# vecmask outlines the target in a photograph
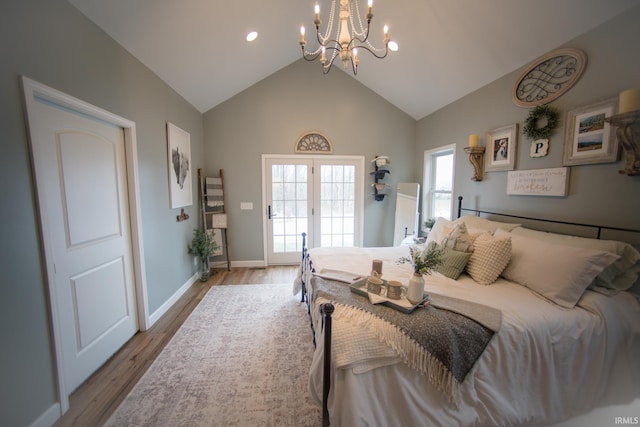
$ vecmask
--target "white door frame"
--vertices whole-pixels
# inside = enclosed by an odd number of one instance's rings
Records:
[[[267,255],[268,251],[267,202],[266,198],[267,194],[266,181],[266,163],[268,159],[298,159],[339,161],[343,160],[350,161],[356,161],[360,163],[360,173],[359,178],[363,186],[365,182],[364,165],[365,156],[351,155],[333,155],[329,156],[325,155],[277,154],[262,154],[262,206],[263,251],[263,265],[268,266],[269,261]],[[363,241],[364,221],[364,191],[361,187],[356,189],[356,197],[362,208],[362,217],[358,224],[356,244],[361,246]],[[307,235],[307,247],[311,247],[309,242],[313,242],[313,236]],[[308,234],[315,232],[315,230],[309,229]],[[312,202],[315,203],[315,194]]]
[[[23,76],[22,80],[25,97],[27,121],[29,112],[34,106],[38,99],[63,107],[122,128],[124,132],[128,195],[129,201],[129,217],[131,233],[131,240],[138,321],[140,330],[147,330],[150,326],[146,281],[142,232],[138,166],[137,155],[136,127],[135,123],[44,85]],[[50,229],[47,222],[47,214],[45,206],[38,206],[39,212],[42,239],[44,250],[50,312],[50,318],[52,326],[60,410],[63,415],[69,408],[69,391],[65,382],[63,372],[61,335],[59,316],[57,305],[53,303],[55,296],[53,290],[54,277],[53,254],[51,246]],[[35,185],[35,169],[32,170]],[[32,165],[37,164],[32,158]],[[33,157],[33,148],[30,153]]]

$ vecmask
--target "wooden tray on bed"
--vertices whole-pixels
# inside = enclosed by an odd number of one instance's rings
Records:
[[[425,305],[429,300],[429,294],[424,294],[422,300],[417,304],[408,307],[395,303],[394,300],[388,299],[378,304],[384,305],[407,314],[409,314],[416,310],[417,308]],[[349,285],[351,292],[353,292],[368,298],[367,283],[367,279],[366,277]],[[386,298],[387,281],[383,279],[383,287],[380,296]]]

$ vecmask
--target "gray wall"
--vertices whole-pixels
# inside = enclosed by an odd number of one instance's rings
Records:
[[[424,150],[452,143],[457,143],[455,193],[464,197],[469,207],[498,208],[525,215],[536,215],[587,223],[602,223],[612,226],[640,228],[640,178],[617,174],[623,167],[623,161],[609,164],[571,166],[568,197],[506,196],[506,172],[488,172],[482,182],[472,182],[473,169],[463,149],[468,144],[468,134],[479,133],[482,146],[487,130],[515,123],[519,124],[518,151],[516,161],[516,170],[562,167],[564,124],[567,111],[617,95],[621,90],[640,87],[640,49],[637,44],[640,39],[640,6],[572,41],[565,46],[579,48],[586,52],[588,59],[586,70],[575,86],[551,104],[561,111],[560,122],[550,139],[550,152],[546,157],[534,158],[529,157],[530,142],[522,133],[523,124],[530,110],[519,107],[511,101],[511,92],[514,83],[526,66],[492,83],[420,120],[417,129],[417,142],[414,165],[422,176],[422,154]]]
[[[226,196],[230,214],[229,218],[230,254],[233,261],[263,261],[261,191],[261,154],[293,154],[296,139],[307,131],[319,131],[328,136],[334,146],[334,155],[365,155],[364,246],[383,246],[392,244],[396,183],[410,181],[415,174],[412,158],[415,138],[415,120],[399,110],[339,69],[334,69],[327,75],[322,74],[319,63],[310,63],[301,59],[204,114],[205,140],[205,160],[207,173],[216,173],[222,167],[225,172]],[[381,202],[373,201],[370,172],[374,170],[370,162],[376,155],[389,155],[391,173],[385,180],[393,188],[392,196]],[[254,211],[239,210],[241,200],[254,203]]]
[[[2,132],[2,151],[0,172],[2,209],[0,213],[1,238],[0,243],[0,270],[2,274],[0,289],[0,379],[0,425],[21,426],[30,424],[57,401],[45,278],[31,171],[20,76],[26,76],[136,122],[144,245],[150,311],[154,311],[197,271],[185,248],[198,219],[197,202],[186,210],[192,219],[182,223],[176,223],[176,210],[170,210],[168,192],[166,122],[170,121],[191,134],[192,159],[194,170],[202,166],[203,138],[202,115],[68,3],[63,0],[3,0],[0,7],[0,121]],[[197,188],[195,174],[192,188]]]

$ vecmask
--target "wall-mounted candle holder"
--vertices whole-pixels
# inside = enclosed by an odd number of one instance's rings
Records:
[[[463,149],[468,154],[470,162],[474,168],[474,174],[470,180],[477,181],[483,181],[483,169],[484,161],[485,147],[470,146]]]
[[[620,174],[626,174],[630,176],[640,175],[640,110],[636,110],[617,114],[604,119],[616,128],[616,135],[625,155],[625,168],[619,171]]]

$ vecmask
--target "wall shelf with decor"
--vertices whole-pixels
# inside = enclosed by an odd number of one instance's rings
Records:
[[[390,162],[387,156],[376,156],[372,161],[375,169],[370,173],[374,178],[374,182],[372,186],[374,190],[373,196],[376,201],[383,201],[385,197],[389,194],[386,192],[389,188],[389,184],[383,182],[383,181],[387,174],[391,174],[388,168]]]

